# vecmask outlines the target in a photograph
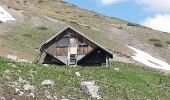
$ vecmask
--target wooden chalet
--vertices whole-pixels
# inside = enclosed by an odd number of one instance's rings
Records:
[[[110,58],[113,58],[112,52],[109,51],[100,45],[83,34],[75,29],[70,27],[66,27],[65,29],[55,35],[51,38],[41,45],[40,52],[45,52],[46,55],[43,61],[45,61],[42,63],[48,64],[67,65],[79,65],[83,66],[90,65],[96,65],[100,66],[104,65],[108,66],[109,64]]]

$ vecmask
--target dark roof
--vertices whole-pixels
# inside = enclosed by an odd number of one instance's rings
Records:
[[[102,49],[106,52],[110,54],[112,57],[112,52],[107,49],[93,40],[88,37],[79,31],[74,28],[70,26],[65,27],[63,30],[60,31],[49,39],[41,45],[40,51],[41,50],[43,46],[47,44],[56,37],[60,34],[64,32],[65,30],[70,29],[74,31],[80,35],[93,43]]]

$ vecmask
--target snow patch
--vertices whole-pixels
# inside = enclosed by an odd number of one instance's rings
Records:
[[[152,68],[160,69],[165,70],[170,70],[170,65],[167,63],[163,61],[153,57],[149,54],[145,52],[142,51],[130,46],[126,46],[129,48],[135,51],[134,56],[132,56],[133,59],[141,63],[143,63],[143,64]]]
[[[9,20],[15,20],[17,19],[13,18],[11,14],[7,12],[4,8],[0,7],[0,21],[5,22],[7,22]]]

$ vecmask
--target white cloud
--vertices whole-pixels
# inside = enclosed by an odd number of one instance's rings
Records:
[[[152,18],[150,17],[145,19],[141,24],[148,27],[152,28],[156,30],[167,32],[170,32],[170,14],[166,14],[162,15],[159,14],[157,15],[156,16]]]
[[[124,1],[126,0],[101,0],[101,3],[104,5],[109,5],[113,4]]]
[[[105,5],[109,5],[113,4],[127,1],[132,2],[134,2],[140,4],[149,10],[151,10],[155,12],[162,12],[166,13],[164,12],[168,13],[166,12],[170,13],[170,0],[100,0],[101,4]]]
[[[151,10],[155,12],[165,12],[163,13],[167,12],[165,13],[170,13],[170,0],[134,0],[136,3],[144,5],[145,8],[146,6],[146,8]]]

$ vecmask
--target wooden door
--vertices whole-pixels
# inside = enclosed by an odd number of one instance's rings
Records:
[[[72,47],[76,46],[77,43],[76,38],[70,38],[70,46]]]

